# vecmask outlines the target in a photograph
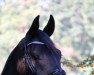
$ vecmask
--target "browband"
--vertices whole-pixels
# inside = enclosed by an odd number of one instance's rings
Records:
[[[26,45],[28,46],[32,44],[45,44],[42,42],[36,41],[32,41],[34,42],[30,42],[30,43]]]

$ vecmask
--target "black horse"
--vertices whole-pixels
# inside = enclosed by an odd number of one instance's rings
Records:
[[[6,63],[1,75],[66,75],[65,71],[63,70],[62,69],[60,65],[61,53],[55,46],[54,44],[49,37],[53,34],[55,26],[55,24],[54,19],[52,15],[50,15],[50,18],[47,25],[46,26],[43,30],[43,31],[39,29],[39,14],[34,20],[31,27],[24,38],[22,39],[12,52],[9,57]]]

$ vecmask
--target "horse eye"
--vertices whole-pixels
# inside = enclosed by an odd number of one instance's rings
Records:
[[[33,59],[38,60],[36,59],[40,59],[39,55],[35,54],[36,55],[32,55]]]

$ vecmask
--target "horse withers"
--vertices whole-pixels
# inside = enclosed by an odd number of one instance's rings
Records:
[[[50,19],[49,19],[48,23],[43,30],[40,30],[39,27],[39,14],[34,20],[32,24],[32,25],[29,30],[26,34],[26,35],[19,43],[11,53],[9,56],[9,57],[1,74],[2,75],[66,75],[65,71],[61,68],[60,62],[61,56],[61,52],[56,48],[54,44],[50,38],[50,37],[53,33],[54,32],[55,24],[54,19],[52,15],[50,15]]]

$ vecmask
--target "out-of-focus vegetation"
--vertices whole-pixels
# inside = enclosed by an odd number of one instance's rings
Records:
[[[42,28],[47,24],[49,17],[50,13],[51,14],[54,16],[56,24],[56,27],[54,35],[52,37],[53,40],[62,52],[62,53],[64,57],[61,62],[67,66],[66,68],[64,65],[64,68],[67,72],[67,74],[72,75],[89,75],[91,71],[91,67],[88,67],[88,71],[83,71],[82,69],[76,68],[75,64],[76,65],[80,63],[81,62],[82,62],[88,57],[92,55],[94,55],[94,0],[3,0],[6,1],[2,4],[0,4],[0,73],[2,69],[9,54],[18,43],[22,37],[24,37],[26,32],[31,25],[32,22],[35,16],[40,15],[40,28]],[[93,65],[92,69],[94,67]],[[94,63],[93,61],[92,64]],[[67,61],[67,65],[66,63]],[[92,71],[93,73],[93,70]]]

